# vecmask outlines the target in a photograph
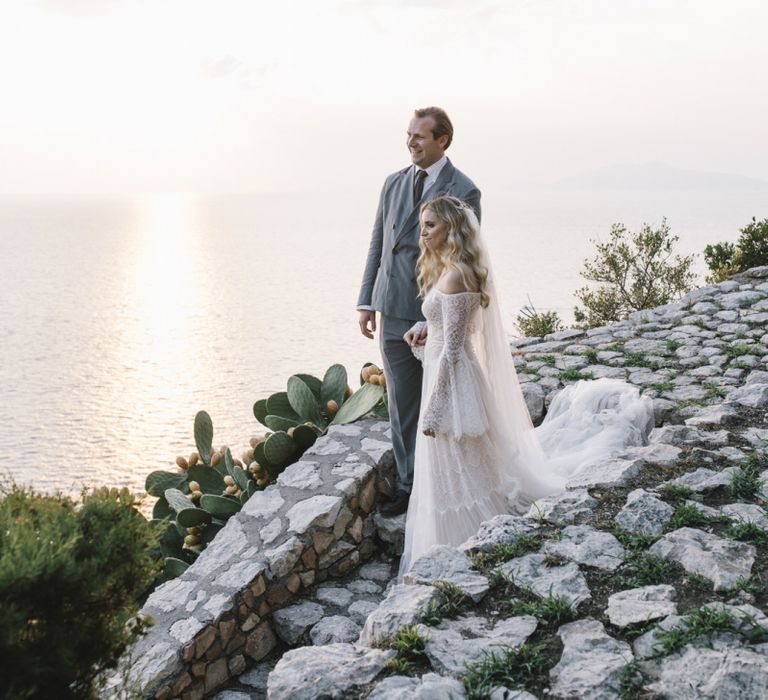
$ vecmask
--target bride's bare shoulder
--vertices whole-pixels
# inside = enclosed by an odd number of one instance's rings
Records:
[[[448,269],[442,276],[439,281],[437,286],[439,291],[446,294],[451,294],[460,293],[468,291],[462,279],[460,272],[454,269]]]

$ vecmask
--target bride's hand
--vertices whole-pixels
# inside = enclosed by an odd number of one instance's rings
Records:
[[[413,347],[425,345],[427,336],[427,328],[425,324],[421,331],[410,330],[405,333],[403,337],[406,343],[411,347]]]

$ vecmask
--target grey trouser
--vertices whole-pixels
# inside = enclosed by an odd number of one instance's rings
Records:
[[[413,482],[415,445],[418,427],[422,384],[422,365],[413,355],[403,336],[415,322],[381,314],[380,323],[380,346],[388,382],[387,387],[393,449],[398,476],[398,489],[410,492]]]

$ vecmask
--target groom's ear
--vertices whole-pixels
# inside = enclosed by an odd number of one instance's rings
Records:
[[[441,148],[442,150],[446,150],[447,149],[447,145],[449,141],[449,137],[447,134],[443,134],[443,135],[437,138],[436,140],[438,144]]]

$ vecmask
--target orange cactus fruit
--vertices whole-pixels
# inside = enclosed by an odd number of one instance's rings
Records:
[[[177,456],[176,460],[175,461],[177,466],[184,470],[187,470],[190,466],[186,458],[182,456]]]
[[[197,452],[192,452],[189,457],[188,462],[190,467],[192,467],[196,465],[199,461],[199,456]]]
[[[250,439],[249,443],[251,447],[255,449],[256,446],[262,442],[264,442],[265,437],[261,436],[255,436]]]
[[[227,475],[223,477],[224,483],[228,485],[229,486],[235,485],[235,481],[233,477],[229,475]]]
[[[375,373],[370,375],[369,379],[369,383],[376,385],[380,385],[380,376],[382,375],[376,374]]]
[[[326,405],[327,410],[330,416],[334,416],[338,412],[339,408],[338,403],[334,400],[329,400]]]
[[[362,378],[364,382],[368,382],[370,375],[373,370],[373,366],[370,365],[365,367],[361,370],[361,378]]]
[[[383,373],[379,375],[379,382],[378,380],[379,385],[386,389],[387,384],[386,379],[386,375]]]
[[[292,438],[294,433],[295,428],[293,427],[289,427],[287,431],[288,436]]]
[[[221,453],[218,452],[214,452],[211,456],[211,466],[217,466],[221,461],[222,457]]]
[[[262,488],[266,486],[269,482],[269,478],[266,476],[259,478],[256,482],[258,486]]]
[[[353,392],[352,388],[348,385],[347,384],[346,390],[344,395],[345,399],[351,397],[351,396]]]
[[[191,492],[200,492],[201,490],[199,483],[195,481],[191,481],[190,483],[189,481],[189,487]]]

